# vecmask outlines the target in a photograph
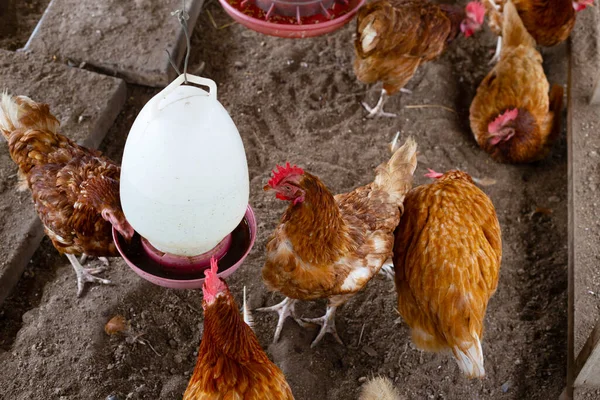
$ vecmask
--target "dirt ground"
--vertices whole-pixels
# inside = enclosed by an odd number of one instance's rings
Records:
[[[26,43],[45,9],[51,0],[2,0],[0,3],[0,18],[3,22],[0,25],[0,48],[13,51],[23,47]]]
[[[411,346],[408,329],[396,312],[396,298],[392,282],[378,277],[337,312],[337,326],[346,348],[328,337],[315,349],[309,348],[317,329],[305,330],[288,320],[279,343],[271,344],[276,316],[255,313],[257,336],[269,355],[283,369],[297,400],[356,399],[363,380],[374,375],[388,375],[407,399],[556,399],[565,385],[567,318],[567,156],[564,134],[547,160],[524,167],[495,164],[474,142],[468,124],[468,107],[478,84],[485,75],[496,40],[487,30],[469,39],[458,39],[441,59],[423,66],[407,86],[414,94],[393,96],[385,110],[398,113],[398,118],[367,120],[359,101],[376,102],[381,86],[368,87],[357,81],[352,71],[354,22],[334,34],[313,39],[287,40],[264,36],[237,25],[215,30],[204,10],[194,32],[190,71],[206,62],[202,75],[217,81],[220,99],[237,125],[246,148],[251,180],[251,203],[257,215],[259,230],[256,246],[241,269],[228,282],[239,301],[243,285],[248,289],[251,308],[273,304],[281,298],[266,291],[260,276],[266,240],[277,223],[286,205],[260,190],[276,163],[291,161],[320,176],[334,192],[343,192],[371,181],[374,168],[388,157],[387,144],[399,130],[403,139],[413,134],[421,151],[415,184],[426,184],[426,167],[441,170],[460,168],[479,178],[494,178],[498,183],[484,188],[496,206],[503,234],[503,260],[499,287],[488,308],[483,346],[487,375],[483,381],[468,381],[460,375],[455,361],[447,356],[420,352]],[[115,285],[90,287],[84,297],[77,300],[75,276],[66,258],[60,257],[46,238],[13,293],[0,310],[0,383],[5,399],[180,399],[192,371],[202,330],[201,292],[162,289],[140,279],[119,259],[114,259],[106,275]],[[128,103],[101,147],[113,159],[120,160],[128,130],[140,109],[157,90],[130,85]],[[154,348],[105,335],[103,325],[115,314],[123,314]],[[566,83],[566,50],[563,46],[544,52],[550,82]],[[307,302],[299,309],[305,317],[323,314],[325,302]],[[231,22],[215,1],[206,5],[219,26]],[[447,107],[423,108],[406,107],[425,104]],[[533,213],[538,208],[550,209],[552,213]]]

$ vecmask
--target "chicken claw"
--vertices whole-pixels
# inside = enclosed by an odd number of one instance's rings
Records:
[[[295,305],[298,300],[286,297],[282,302],[273,306],[260,308],[256,309],[256,311],[263,312],[278,312],[279,317],[274,337],[273,343],[276,343],[279,339],[280,335],[285,319],[290,316],[299,324],[303,326],[302,320],[295,315]]]
[[[394,281],[395,277],[395,273],[393,261],[390,259],[388,259],[379,271],[379,274],[393,281]]]
[[[337,341],[339,343],[344,347],[344,344],[337,332],[335,324],[335,312],[338,307],[328,305],[324,316],[317,318],[313,318],[309,319],[302,318],[302,321],[306,324],[312,324],[321,325],[321,328],[317,336],[311,344],[311,348],[314,348],[320,341],[326,333],[331,333]]]
[[[383,106],[387,99],[388,95],[386,90],[382,89],[381,95],[375,107],[372,108],[363,102],[361,104],[369,113],[366,118],[372,118],[376,116],[380,116],[396,118],[396,114],[384,112],[383,110]]]
[[[88,255],[84,253],[81,257],[79,261],[80,264],[83,265],[85,264],[89,256]],[[104,257],[97,257],[105,266],[109,266],[110,263],[109,262],[108,258]]]
[[[76,256],[70,254],[66,254],[67,257],[75,270],[77,277],[77,282],[78,288],[77,293],[77,297],[81,297],[85,283],[87,282],[91,283],[95,283],[110,284],[112,281],[94,276],[96,274],[102,272],[107,269],[105,267],[91,268],[83,268]]]

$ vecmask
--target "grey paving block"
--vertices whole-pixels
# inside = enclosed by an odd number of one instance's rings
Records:
[[[0,91],[5,90],[14,95],[26,95],[37,101],[50,104],[51,112],[61,121],[61,132],[81,144],[93,148],[97,148],[124,105],[126,98],[126,85],[123,80],[71,67],[58,63],[49,63],[30,54],[16,53],[0,50]],[[17,168],[9,155],[5,140],[0,138],[0,305],[17,282],[24,269],[43,237],[42,226],[34,210],[29,191],[19,193],[15,189],[17,181]]]
[[[568,117],[570,178],[569,226],[570,266],[569,289],[569,378],[574,379],[574,361],[588,337],[600,315],[600,210],[599,206],[600,202],[600,105],[589,105],[594,85],[600,76],[600,63],[599,42],[600,14],[596,8],[589,8],[578,14],[576,27],[571,35],[571,55],[569,87],[569,104]],[[575,389],[574,399],[587,398],[585,389]]]
[[[32,51],[71,60],[76,63],[85,62],[107,73],[123,77],[128,82],[158,87],[164,86],[177,75],[170,66],[165,50],[169,50],[178,65],[185,54],[185,36],[176,18],[170,13],[182,6],[181,0],[101,0],[52,0],[24,49]],[[204,0],[186,0],[186,8],[189,14],[188,26],[192,30],[200,12]]]

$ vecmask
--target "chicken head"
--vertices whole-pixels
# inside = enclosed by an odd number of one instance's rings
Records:
[[[575,10],[576,11],[580,11],[584,10],[589,6],[594,6],[594,0],[577,0],[573,1],[573,7]]]
[[[480,30],[483,24],[485,15],[485,7],[480,2],[476,1],[472,1],[467,4],[465,11],[466,17],[461,23],[460,27],[461,31],[467,38],[471,36],[476,32]]]
[[[102,218],[111,224],[124,238],[128,240],[132,238],[134,234],[134,230],[127,220],[122,210],[119,195],[119,182],[114,179],[101,175],[96,177],[89,179],[82,184],[82,189],[76,206],[88,206],[100,212]]]
[[[206,269],[204,272],[205,276],[205,280],[202,288],[204,297],[205,307],[214,303],[215,299],[220,295],[225,294],[228,289],[226,285],[217,275],[218,271],[218,267],[216,259],[213,256],[210,261],[210,269]]]
[[[265,191],[272,190],[276,190],[276,198],[281,200],[292,201],[294,205],[303,202],[305,198],[305,190],[299,186],[305,172],[300,168],[287,162],[285,166],[281,166],[277,165],[277,168],[272,171],[272,177],[264,188]]]

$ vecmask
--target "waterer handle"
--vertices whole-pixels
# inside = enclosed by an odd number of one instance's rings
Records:
[[[174,80],[168,85],[157,95],[151,100],[151,111],[150,115],[155,115],[159,110],[159,106],[162,100],[164,100],[167,96],[169,94],[184,82],[187,77],[187,82],[191,82],[199,85],[206,86],[209,88],[208,96],[216,100],[217,94],[217,87],[215,82],[209,79],[196,76],[190,74],[186,74],[187,76],[181,74]]]

